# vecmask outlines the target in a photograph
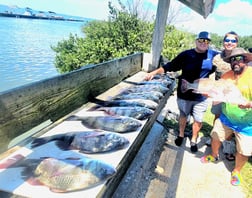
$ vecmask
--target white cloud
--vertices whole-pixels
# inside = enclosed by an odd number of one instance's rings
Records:
[[[243,36],[248,35],[252,35],[252,26],[250,25],[252,20],[252,2],[247,0],[248,1],[235,0],[231,0],[225,3],[219,3],[218,7],[216,6],[211,14],[205,19],[194,11],[190,10],[188,14],[183,14],[183,17],[189,20],[176,24],[176,26],[190,32],[197,33],[200,31],[205,30],[213,33],[217,33],[219,35],[223,35],[227,32],[232,30],[237,32],[239,35]]]
[[[236,17],[240,18],[242,14],[243,19],[244,18],[247,17],[251,18],[252,16],[252,11],[251,13],[252,6],[251,2],[238,0],[232,0],[228,2],[220,4],[218,8],[215,10],[215,14],[224,17]]]

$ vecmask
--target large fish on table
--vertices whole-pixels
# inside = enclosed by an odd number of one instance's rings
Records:
[[[198,93],[207,95],[209,97],[214,101],[219,102],[223,102],[235,104],[246,104],[247,100],[242,95],[240,91],[236,85],[232,82],[228,80],[221,79],[216,81],[217,80],[212,80],[208,78],[203,78],[201,79],[196,80],[192,83],[190,83],[184,79],[182,79],[181,90],[183,92],[185,92],[189,90],[193,90],[194,93]]]
[[[85,132],[76,132],[61,134],[59,134],[51,136],[39,138],[34,138],[31,144],[32,148],[45,144],[51,141],[56,141],[56,145],[63,150],[68,150],[72,149],[74,150],[78,150],[81,152],[90,154],[97,153],[101,153],[106,152],[113,151],[125,148],[129,143],[128,139],[116,133],[102,131],[104,132],[94,131],[87,131]]]
[[[158,105],[159,104],[151,100],[145,99],[137,99],[113,100],[106,101],[94,98],[90,100],[90,101],[97,104],[98,105],[107,107],[120,106],[125,106],[129,107],[129,106],[133,107],[137,106],[144,107],[154,110],[157,108]]]
[[[93,187],[105,181],[110,178],[116,173],[116,169],[111,165],[99,160],[87,158],[86,157],[80,158],[70,158],[66,159],[46,158],[46,157],[39,159],[28,159],[26,158],[9,167],[10,168],[23,167],[22,173],[22,179],[26,180],[29,184],[34,185],[42,185],[46,186],[53,192],[63,193],[66,192],[81,190],[88,188]]]
[[[158,91],[162,93],[163,94],[167,93],[169,90],[168,88],[162,85],[158,84],[146,84],[144,85],[138,85],[128,88],[124,91],[135,92],[139,92],[154,91]]]
[[[145,81],[136,82],[128,81],[124,80],[126,81],[122,81],[124,82],[136,85],[161,85],[167,87],[172,83],[172,80],[167,78],[168,79],[163,79],[159,78],[161,79],[154,79],[147,81],[143,80]]]
[[[120,94],[113,98],[115,100],[136,99],[144,99],[151,100],[157,103],[160,101],[160,98],[156,96],[150,92],[137,92],[135,93],[124,93]]]
[[[116,132],[120,133],[131,132],[135,131],[142,125],[140,121],[136,119],[128,117],[118,116],[71,116],[66,120],[75,121],[73,120],[80,121],[81,121],[82,124],[88,128],[106,130],[104,131]]]
[[[140,120],[144,120],[150,117],[154,112],[154,111],[150,109],[145,107],[136,106],[130,107],[132,106],[124,107],[117,106],[113,107],[101,107],[96,110],[101,111],[103,111],[108,114],[110,115],[123,116],[131,117]]]

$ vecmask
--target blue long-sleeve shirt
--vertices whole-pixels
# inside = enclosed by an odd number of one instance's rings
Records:
[[[181,86],[181,79],[184,79],[191,83],[195,80],[201,78],[208,78],[210,74],[214,72],[213,67],[212,61],[214,57],[219,52],[209,49],[204,53],[197,53],[194,49],[190,49],[182,52],[170,62],[169,62],[162,67],[166,71],[164,72],[171,71],[179,71],[181,70],[182,72],[178,79],[178,83],[177,94],[178,98],[184,99],[185,100],[198,101],[202,101],[206,99],[205,97],[200,94],[193,93],[192,90],[189,90],[184,93],[182,93],[180,88]]]

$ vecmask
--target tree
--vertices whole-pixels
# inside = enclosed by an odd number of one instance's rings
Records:
[[[171,60],[181,52],[186,49],[194,47],[194,43],[193,43],[195,36],[191,33],[186,32],[177,30],[174,26],[166,26],[166,30],[164,39],[163,44],[163,48],[162,53],[164,57],[168,58],[168,60]]]
[[[79,38],[75,35],[70,35],[69,40],[64,40],[58,43],[57,46],[52,46],[52,49],[56,52],[55,65],[59,72],[62,73],[68,72],[89,64],[95,64],[121,57],[138,52],[148,52],[150,49],[152,34],[153,24],[141,20],[137,18],[137,15],[131,14],[126,11],[122,4],[120,10],[116,8],[109,1],[109,21],[90,21],[84,26],[82,30],[85,34],[85,38]]]

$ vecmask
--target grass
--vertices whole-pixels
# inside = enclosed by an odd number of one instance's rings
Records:
[[[241,173],[243,180],[242,186],[243,190],[246,194],[246,198],[252,198],[252,157],[250,157],[248,162],[246,163],[241,172]],[[212,127],[214,116],[211,112],[209,107],[207,111],[204,116],[203,125],[199,135],[202,136],[210,136],[210,133],[212,129]],[[177,120],[171,119],[165,119],[164,121],[164,125],[168,128],[178,129],[178,124]],[[187,126],[185,131],[191,131],[191,125]]]

